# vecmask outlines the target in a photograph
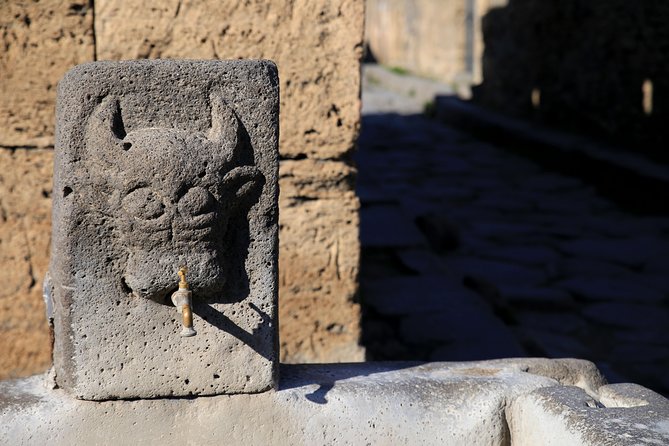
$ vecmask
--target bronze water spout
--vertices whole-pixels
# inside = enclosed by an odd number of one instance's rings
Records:
[[[181,337],[189,337],[194,336],[198,333],[193,329],[192,302],[192,293],[189,289],[186,279],[187,267],[183,266],[178,270],[178,275],[180,279],[178,286],[178,290],[172,294],[171,301],[182,315],[183,328],[181,332]]]

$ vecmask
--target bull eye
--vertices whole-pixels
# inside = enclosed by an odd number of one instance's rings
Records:
[[[164,214],[165,210],[165,206],[161,198],[157,194],[147,187],[142,187],[131,191],[123,198],[122,203],[123,208],[132,216],[145,220],[149,220],[158,218]]]
[[[192,215],[194,216],[203,214],[213,210],[215,199],[209,191],[201,187],[193,187],[186,192],[186,193],[179,201],[178,206],[179,212],[183,215]]]

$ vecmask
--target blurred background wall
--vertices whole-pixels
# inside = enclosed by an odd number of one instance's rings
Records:
[[[129,1],[44,0],[0,2],[0,169],[0,310],[3,315],[0,330],[0,378],[22,376],[46,370],[50,362],[50,342],[42,303],[41,283],[48,263],[50,234],[50,206],[56,85],[64,73],[76,64],[95,60],[153,58],[221,59],[232,58],[267,58],[277,62],[281,78],[280,165],[280,328],[282,360],[292,362],[363,360],[365,352],[358,346],[360,313],[355,300],[359,265],[358,202],[353,189],[354,169],[350,160],[360,123],[360,80],[359,63],[363,49],[363,0],[301,0],[197,1],[181,0]]]
[[[447,82],[462,97],[468,98],[473,85],[473,100],[480,105],[511,115],[561,129],[589,135],[608,142],[612,148],[622,147],[666,163],[669,159],[669,152],[664,147],[669,140],[669,128],[665,125],[669,112],[669,29],[669,3],[651,0],[367,0],[366,43],[373,58],[381,64]]]
[[[481,31],[481,19],[492,8],[506,5],[508,0],[367,0],[366,21],[366,42],[372,58],[383,65],[404,70],[451,84],[459,91],[467,91],[465,87],[472,83],[476,84],[481,81],[481,59],[483,51],[483,39]]]

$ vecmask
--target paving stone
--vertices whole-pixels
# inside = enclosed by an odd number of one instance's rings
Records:
[[[584,332],[589,326],[588,322],[581,316],[572,312],[562,311],[546,311],[530,310],[521,309],[514,313],[520,327],[548,331],[553,333],[572,334],[576,334]]]
[[[475,254],[496,249],[500,246],[499,243],[471,233],[472,232],[463,231],[460,236],[461,243],[460,252],[464,254],[471,253]]]
[[[528,178],[524,178],[518,181],[523,187],[529,190],[548,192],[553,192],[577,189],[579,190],[583,190],[587,187],[581,181],[576,179],[557,174],[543,173]]]
[[[669,374],[666,372],[669,368],[669,363],[665,360],[658,366],[657,364],[649,363],[630,364],[626,370],[631,376],[639,377],[639,379],[648,382],[653,383],[653,390],[664,393],[665,395],[669,394]]]
[[[433,169],[437,169],[438,173],[442,175],[448,176],[462,174],[462,175],[471,174],[471,172],[475,170],[473,165],[467,161],[463,159],[452,157],[450,157],[446,163],[442,163],[437,166],[433,166]]]
[[[647,225],[639,224],[636,218],[634,221],[628,218],[622,218],[617,214],[609,214],[600,216],[589,216],[581,218],[584,227],[606,237],[625,238],[633,237],[639,234],[644,234],[648,235],[648,229]]]
[[[630,266],[641,266],[650,259],[669,252],[669,244],[667,241],[652,237],[635,237],[637,238],[617,239],[582,239],[565,242],[560,245],[560,249],[566,253],[577,257],[581,257],[597,259]]]
[[[596,277],[616,277],[628,275],[631,270],[625,266],[619,265],[601,260],[590,259],[577,257],[571,257],[562,259],[558,267],[560,274],[566,276],[584,276],[593,278]]]
[[[504,260],[513,263],[523,264],[529,266],[544,267],[548,264],[557,262],[560,258],[559,254],[549,247],[543,246],[520,246],[508,245],[481,252],[481,256],[487,258]]]
[[[480,221],[476,221],[472,223],[470,228],[472,232],[480,236],[495,239],[502,239],[506,237],[519,235],[524,236],[531,234],[544,234],[545,232],[540,226],[536,225],[517,222],[502,222]]]
[[[669,218],[625,214],[597,195],[594,189],[578,180],[542,170],[530,161],[479,141],[475,137],[415,116],[378,118],[364,128],[361,144],[377,146],[378,164],[360,164],[361,179],[365,169],[377,169],[374,173],[383,183],[375,183],[388,198],[400,202],[402,211],[411,224],[415,217],[430,213],[443,216],[458,229],[460,245],[456,251],[438,256],[440,261],[435,263],[427,245],[398,248],[392,274],[418,272],[424,275],[447,272],[449,277],[463,276],[487,287],[485,294],[489,300],[482,315],[464,301],[462,308],[440,309],[437,298],[426,298],[422,306],[435,309],[411,314],[412,299],[394,303],[406,313],[399,314],[401,335],[415,334],[406,353],[424,355],[436,344],[442,343],[431,353],[433,359],[473,359],[478,354],[490,355],[508,350],[487,340],[474,339],[476,334],[465,322],[469,319],[477,326],[488,324],[509,329],[491,311],[491,306],[503,303],[510,320],[517,322],[516,335],[523,335],[523,330],[538,331],[537,342],[548,354],[592,354],[610,364],[610,369],[621,370],[621,360],[613,350],[613,345],[638,344],[641,351],[654,346],[669,346],[669,261]],[[588,344],[598,350],[588,353],[581,339],[564,335],[589,337]],[[371,125],[376,128],[365,144],[364,135]],[[659,374],[646,373],[657,382]],[[396,175],[396,170],[405,171],[408,175]],[[429,291],[417,291],[428,296]]]
[[[503,297],[513,305],[522,307],[543,308],[573,308],[574,304],[574,300],[570,294],[566,291],[554,288],[511,285],[500,285],[499,288]]]
[[[405,249],[398,249],[396,252],[402,263],[407,267],[423,275],[443,274],[447,272],[447,269],[442,259],[425,248],[407,248]]]
[[[420,180],[420,195],[433,198],[437,198],[450,203],[464,203],[472,201],[476,196],[476,191],[473,189],[466,186],[452,186],[448,182],[438,178],[433,177],[429,177]]]
[[[362,206],[360,214],[360,236],[362,247],[383,246],[425,246],[425,240],[418,230],[406,216],[402,212],[398,206],[384,205]]]
[[[479,277],[499,286],[506,284],[509,285],[536,285],[540,284],[546,280],[546,273],[538,269],[524,266],[497,261],[487,260],[474,257],[456,256],[447,256],[447,265],[456,272],[474,277]]]
[[[562,358],[567,357],[582,358],[590,356],[589,349],[573,336],[569,336],[561,333],[556,333],[538,329],[522,329],[522,333],[529,339],[543,350],[548,357],[553,358]]]
[[[460,280],[439,276],[406,276],[404,277],[387,278],[376,280],[366,280],[361,283],[361,292],[364,303],[384,315],[405,315],[435,311],[465,311],[469,317],[474,312],[485,313],[489,310],[477,295],[463,286]]]
[[[611,354],[621,362],[630,362],[634,363],[643,362],[655,362],[669,360],[669,348],[665,345],[656,345],[632,343],[615,344],[612,349]]]
[[[665,275],[661,275],[653,273],[649,274],[638,275],[638,280],[646,285],[650,288],[652,288],[660,292],[667,298],[669,298],[669,274]],[[669,302],[669,299],[666,300]]]
[[[485,175],[481,175],[478,177],[472,177],[473,172],[469,172],[469,175],[467,176],[466,183],[470,186],[481,192],[485,192],[493,190],[499,190],[506,186],[503,181],[497,179],[488,173]]]
[[[645,305],[629,303],[600,303],[586,306],[583,310],[583,315],[588,319],[592,321],[616,327],[644,330],[661,327],[665,329],[669,326],[669,311],[665,308],[654,305]]]
[[[399,200],[402,211],[410,221],[415,222],[416,217],[422,215],[432,213],[439,207],[438,200],[435,204],[435,200],[428,196],[422,194],[420,197],[416,197],[410,194],[392,194]]]
[[[463,225],[462,229],[482,237],[487,237],[491,239],[503,239],[509,236],[507,234],[496,232],[489,232],[483,231],[479,235],[476,225],[482,222],[495,224],[502,223],[509,223],[509,218],[502,212],[489,208],[479,208],[465,204],[461,206],[453,205],[449,205],[446,212],[448,216]],[[512,219],[511,223],[516,223]]]
[[[598,369],[603,374],[609,384],[630,382],[630,379],[625,377],[616,370],[612,366],[609,362],[602,361],[600,362],[595,362]]]
[[[659,254],[649,258],[645,265],[644,269],[644,273],[658,274],[669,275],[669,262],[667,258],[667,252],[663,255]]]
[[[446,311],[414,314],[408,316],[401,321],[400,332],[402,339],[409,344],[420,344],[428,342],[462,343],[473,342],[479,342],[486,343],[492,346],[519,345],[512,331],[490,312],[481,311],[475,307],[469,306],[457,306]],[[519,346],[519,351],[523,350]]]
[[[460,244],[460,232],[457,226],[452,220],[445,216],[431,212],[416,216],[415,221],[416,225],[420,230],[428,241],[432,249],[438,253],[443,253],[456,250]]]
[[[638,345],[646,344],[650,345],[669,346],[669,331],[664,327],[654,326],[656,327],[642,327],[638,329],[624,330],[617,330],[612,334],[616,342],[626,343],[626,342]]]
[[[472,206],[495,209],[504,212],[518,212],[529,211],[533,208],[533,204],[529,199],[525,199],[513,193],[492,193],[483,195],[473,202]]]
[[[587,197],[578,196],[574,197],[562,196],[553,196],[537,193],[534,202],[535,206],[542,212],[547,212],[571,215],[581,215],[586,214],[593,209],[593,201]]]
[[[587,329],[588,323],[580,316],[571,312],[557,311],[548,312],[544,311],[518,310],[513,313],[516,318],[520,327],[543,330],[555,333],[568,334],[581,333]]]
[[[584,236],[584,231],[580,225],[576,222],[572,224],[567,225],[560,222],[546,223],[542,228],[543,233],[551,237],[551,242],[549,242],[551,246],[555,245],[557,241],[580,238]]]
[[[471,361],[483,359],[517,358],[527,356],[527,352],[522,347],[514,338],[502,338],[492,341],[490,339],[465,341],[460,341],[456,343],[443,345],[435,349],[431,354],[429,360],[432,361]]]
[[[393,338],[390,338],[376,343],[374,346],[373,358],[368,358],[375,361],[380,360],[400,360],[407,357],[416,358],[409,353],[409,348],[398,340]]]
[[[581,298],[590,301],[617,301],[657,303],[661,303],[664,299],[664,294],[652,288],[645,286],[641,280],[630,280],[624,277],[610,278],[597,278],[583,276],[572,278],[558,282],[555,286],[569,291]]]
[[[365,182],[359,181],[356,185],[356,193],[363,204],[397,204],[398,202],[397,197],[392,196],[372,182],[366,181]]]
[[[369,279],[378,279],[390,277],[409,276],[417,275],[417,272],[405,266],[397,255],[395,248],[385,247],[368,247],[361,250],[361,281]]]
[[[394,331],[389,321],[376,319],[367,318],[367,319],[363,321],[362,330],[362,337],[361,341],[366,344],[375,341],[388,339],[394,337]]]

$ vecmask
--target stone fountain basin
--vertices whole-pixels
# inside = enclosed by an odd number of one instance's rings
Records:
[[[649,390],[633,384],[607,385],[593,363],[574,359],[506,359],[487,361],[447,363],[381,363],[281,365],[279,390],[250,394],[134,400],[86,401],[74,399],[60,389],[49,389],[45,375],[0,383],[0,444],[70,445],[81,444],[186,445],[241,444],[246,445],[396,445],[400,444],[445,445],[585,445],[669,444],[669,401]]]

